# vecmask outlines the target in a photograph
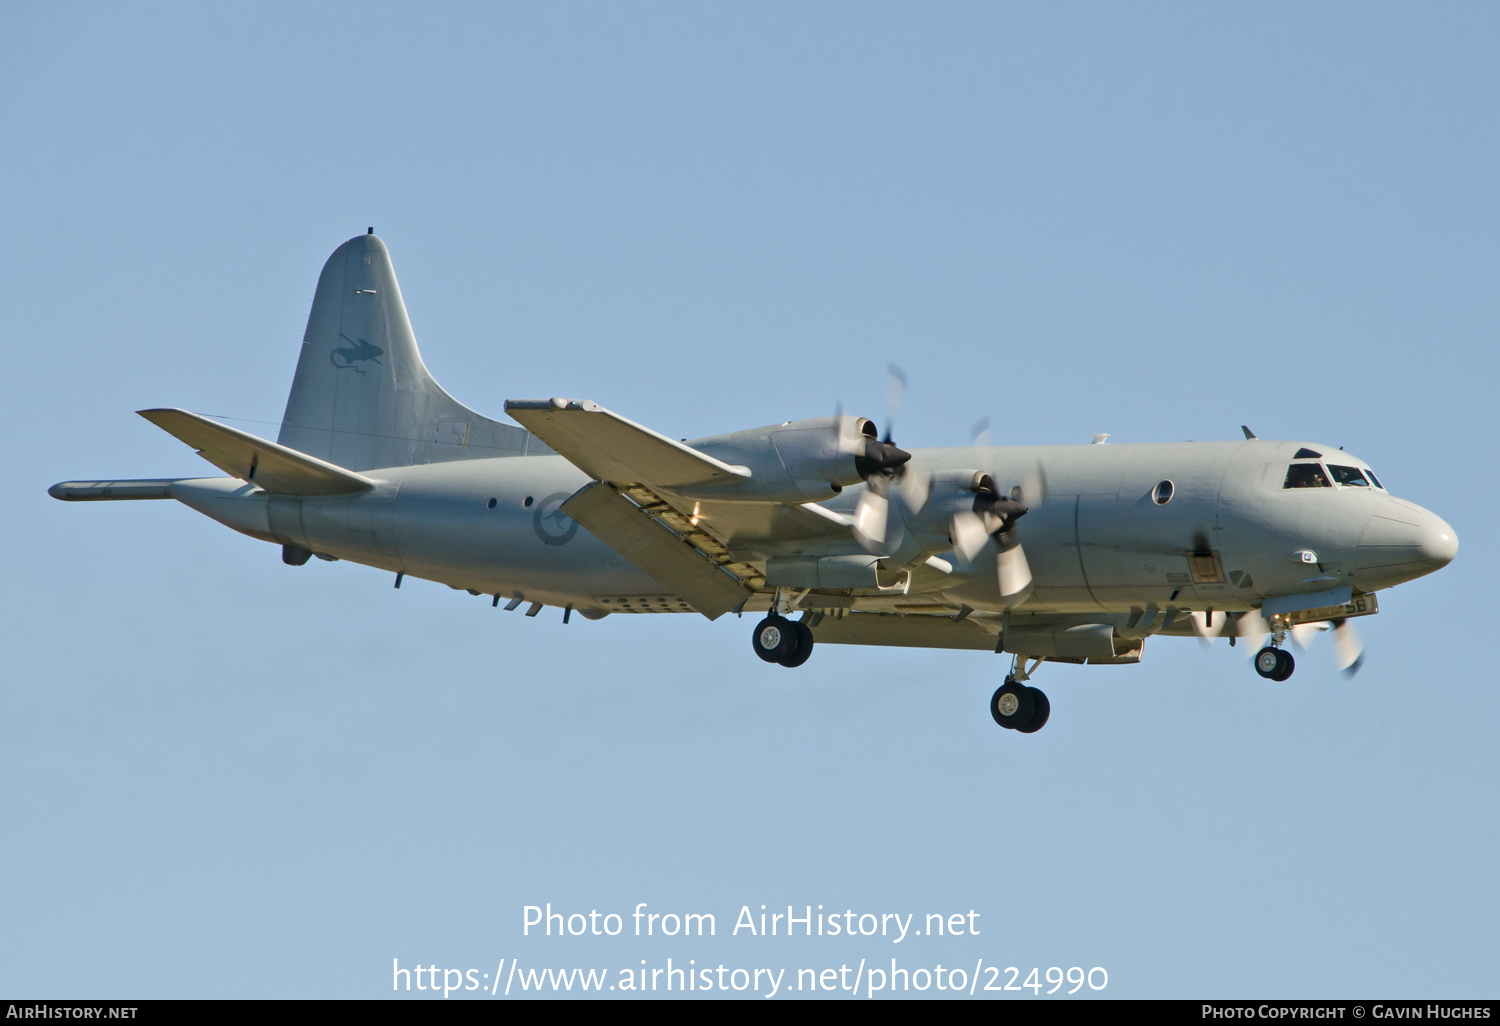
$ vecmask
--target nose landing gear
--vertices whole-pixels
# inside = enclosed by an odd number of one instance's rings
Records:
[[[1254,660],[1256,672],[1264,678],[1280,682],[1288,679],[1294,671],[1295,663],[1291,654],[1282,649],[1269,645],[1259,651]]]

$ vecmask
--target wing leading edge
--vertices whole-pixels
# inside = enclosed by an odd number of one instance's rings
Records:
[[[668,490],[730,482],[752,476],[748,468],[730,465],[587,401],[554,398],[549,400],[510,400],[505,403],[506,412],[579,468],[598,480],[649,485]]]

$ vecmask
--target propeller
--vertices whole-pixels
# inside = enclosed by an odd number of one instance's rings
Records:
[[[975,493],[971,509],[957,511],[952,518],[950,532],[954,553],[962,564],[969,565],[992,537],[997,544],[996,571],[1001,595],[1005,597],[1020,595],[1029,589],[1032,578],[1028,563],[1016,532],[1016,522],[1029,511],[1029,507],[1015,499],[1002,495],[989,474],[981,472],[975,474],[969,490]]]
[[[908,382],[908,375],[897,365],[891,362],[888,366],[887,391],[887,425],[884,440],[888,445],[891,441],[894,423],[904,400]]]
[[[888,419],[885,437],[877,440],[868,426],[862,454],[855,466],[866,479],[867,488],[858,501],[853,518],[853,534],[866,551],[898,564],[913,562],[934,551],[933,536],[950,544],[956,559],[963,565],[971,565],[992,538],[995,543],[995,575],[1002,596],[1012,604],[1029,592],[1033,577],[1016,531],[1016,521],[1041,502],[1046,492],[1045,472],[1039,461],[1009,495],[1001,493],[992,476],[979,470],[965,486],[945,478],[940,505],[929,509],[935,484],[932,474],[907,467],[911,456],[893,442],[894,423],[906,391],[908,376],[892,363],[888,379]],[[988,419],[981,420],[972,427],[975,444],[988,444]]]
[[[1340,669],[1346,677],[1353,678],[1364,665],[1364,650],[1362,642],[1353,626],[1343,617],[1328,622],[1318,623],[1298,624],[1292,627],[1290,633],[1294,642],[1305,651],[1311,641],[1321,633],[1331,631]]]
[[[911,458],[910,454],[896,446],[893,441],[894,423],[903,401],[907,384],[907,374],[894,364],[888,366],[887,399],[887,420],[884,438],[878,438],[874,425],[866,420],[861,429],[865,435],[862,450],[856,457],[856,471],[869,482],[876,477],[894,477]]]
[[[1356,675],[1364,664],[1364,645],[1354,629],[1344,617],[1330,621],[1295,624],[1289,629],[1288,635],[1298,649],[1305,652],[1320,634],[1331,631],[1341,671],[1350,678]],[[1271,633],[1271,627],[1257,610],[1239,614],[1233,629],[1237,637],[1255,643],[1246,645],[1246,657],[1253,657],[1267,635]]]
[[[916,486],[910,495],[901,495],[905,467],[912,455],[897,447],[892,440],[895,419],[903,402],[908,380],[904,371],[894,364],[889,364],[887,387],[887,425],[884,439],[877,438],[873,424],[866,422],[863,429],[865,436],[862,449],[855,459],[855,470],[866,479],[867,489],[858,501],[854,515],[853,533],[862,546],[875,555],[893,555],[901,546],[903,532],[900,511],[892,517],[891,502],[893,493],[908,507],[918,511],[925,503],[929,485],[913,482]]]

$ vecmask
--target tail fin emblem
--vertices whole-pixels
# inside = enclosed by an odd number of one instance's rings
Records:
[[[364,370],[355,364],[367,360],[379,364],[379,358],[385,351],[363,339],[352,339],[340,332],[339,337],[349,343],[348,347],[335,348],[330,353],[330,362],[338,369],[353,369],[363,376]]]

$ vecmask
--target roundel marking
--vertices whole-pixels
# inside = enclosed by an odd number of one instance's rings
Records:
[[[564,545],[573,539],[579,528],[578,523],[561,511],[560,506],[572,493],[559,491],[551,494],[537,501],[534,506],[533,521],[535,531],[545,545]]]

